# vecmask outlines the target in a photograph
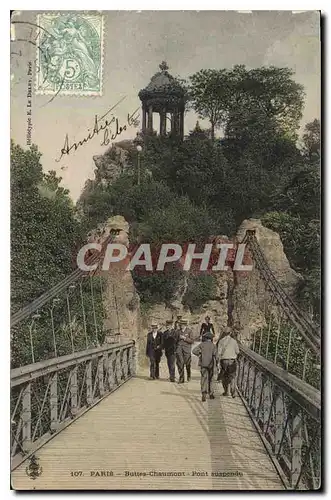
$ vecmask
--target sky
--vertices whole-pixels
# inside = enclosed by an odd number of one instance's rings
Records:
[[[170,74],[184,78],[204,68],[230,68],[236,64],[244,64],[249,68],[272,65],[292,68],[295,73],[294,79],[303,85],[306,93],[302,125],[320,116],[320,21],[318,11],[308,11],[295,14],[290,11],[257,11],[250,13],[241,13],[237,11],[103,11],[104,21],[103,52],[103,96],[68,96],[60,94],[53,99],[50,95],[36,95],[32,88],[31,109],[31,138],[42,154],[41,162],[45,171],[54,170],[62,177],[62,185],[69,189],[73,200],[77,200],[87,179],[94,177],[95,166],[93,156],[103,154],[109,146],[102,145],[102,137],[97,135],[76,150],[60,158],[66,135],[71,142],[81,140],[93,129],[95,115],[102,116],[116,103],[123,101],[112,111],[122,125],[126,123],[127,115],[140,107],[138,92],[148,84],[151,78],[159,69],[159,65],[164,59],[168,64]],[[26,40],[34,40],[34,27],[26,23],[36,23],[37,11],[21,11],[14,14],[12,21],[20,21],[24,24],[15,24],[11,45],[11,138],[26,149],[28,79],[35,78],[36,66],[36,46]],[[185,133],[194,128],[197,118],[193,111],[185,115]],[[117,140],[134,138],[137,130],[131,125]],[[32,77],[28,75],[28,62],[32,63]]]

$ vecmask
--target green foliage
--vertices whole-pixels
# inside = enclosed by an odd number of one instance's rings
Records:
[[[163,181],[150,180],[139,185],[132,183],[132,178],[124,173],[115,183],[106,187],[98,185],[91,195],[86,197],[81,206],[86,217],[91,221],[91,214],[93,210],[93,226],[112,215],[121,214],[131,223],[130,232],[130,239],[131,243],[147,242],[153,245],[154,252],[158,251],[160,243],[165,242],[183,243],[205,241],[213,234],[217,234],[219,229],[216,223],[205,208],[196,206],[187,196],[182,196],[171,190],[169,186]],[[133,272],[134,281],[142,302],[154,303],[159,302],[169,302],[183,277],[177,267],[166,266],[164,272],[141,274],[139,270]],[[103,208],[107,204],[107,211]],[[108,203],[103,203],[106,198]]]
[[[294,142],[273,129],[269,134],[266,126],[258,121],[259,127],[250,128],[246,139],[229,138],[212,141],[204,131],[196,130],[183,142],[179,144],[171,142],[167,145],[167,139],[157,137],[153,139],[151,146],[146,146],[143,156],[143,161],[151,172],[155,180],[166,182],[173,192],[188,196],[195,205],[207,210],[217,227],[217,234],[233,234],[238,224],[245,218],[258,216],[276,203],[278,194],[282,193],[302,164],[302,157]]]
[[[15,311],[38,296],[56,282],[69,273],[72,268],[73,258],[72,252],[81,237],[78,223],[75,218],[72,202],[67,191],[59,186],[61,179],[56,177],[54,172],[43,174],[40,162],[40,154],[35,146],[25,152],[20,146],[12,144],[11,151],[11,270],[12,296],[12,310]]]
[[[206,241],[210,235],[214,233],[217,229],[210,217],[207,211],[195,206],[187,197],[173,196],[173,200],[164,208],[155,208],[149,211],[145,218],[143,223],[136,225],[134,229],[141,240],[156,244],[164,242],[185,243],[191,241],[198,243],[200,241]]]
[[[132,274],[135,286],[139,294],[142,303],[148,304],[163,303],[161,302],[169,303],[173,297],[183,278],[183,273],[180,268],[171,264],[167,264],[163,272],[148,273],[140,274],[136,267]]]
[[[183,298],[183,304],[190,308],[191,311],[197,310],[207,301],[216,296],[217,283],[215,275],[205,274],[193,274],[188,277],[187,289]]]
[[[74,261],[74,252],[82,237],[71,199],[68,195],[68,191],[60,186],[61,179],[56,176],[55,172],[43,173],[40,161],[41,155],[35,146],[28,150],[24,150],[19,146],[12,143],[11,148],[11,300],[12,314],[32,301],[71,272]],[[12,330],[12,359],[14,364],[23,364],[31,361],[31,353],[29,331],[31,324],[31,317],[28,321],[22,322]],[[41,317],[35,336],[36,359],[40,356],[47,356],[48,351],[54,354],[50,332],[50,324],[43,326],[43,320]],[[64,316],[60,315],[62,322]]]
[[[100,277],[87,277],[82,279],[81,288],[78,282],[59,294],[55,299],[48,302],[44,306],[11,329],[11,363],[13,368],[31,363],[43,360],[57,356],[61,356],[71,353],[72,349],[79,351],[102,344],[105,336],[103,329],[103,317],[104,313],[101,290],[102,285]],[[33,348],[33,356],[30,337],[31,332]],[[93,289],[93,301],[91,293],[91,285]]]
[[[299,169],[286,184],[281,191],[277,193],[274,203],[275,211],[265,213],[261,219],[264,224],[280,234],[286,254],[289,259],[291,266],[301,273],[304,280],[298,290],[298,297],[302,304],[302,307],[306,308],[314,319],[319,320],[320,314],[320,191],[320,179],[319,150],[320,144],[318,119],[307,125],[305,129],[303,154]]]
[[[157,206],[163,207],[167,205],[173,197],[171,190],[164,182],[158,182],[152,181],[143,183],[139,186],[134,182],[131,175],[125,173],[118,178],[114,183],[110,185],[96,184],[92,186],[88,183],[78,203],[79,209],[82,215],[82,221],[88,224],[91,228],[104,221],[108,218],[114,215],[119,214],[123,215],[129,222],[135,221],[139,222],[143,221],[147,214]]]
[[[271,67],[262,67],[249,70],[243,65],[236,65],[232,70],[216,69],[201,70],[190,77],[190,98],[194,109],[201,118],[208,118],[211,124],[211,137],[214,138],[214,129],[221,127],[226,128],[226,135],[239,138],[246,129],[252,127],[251,119],[254,115],[256,125],[260,118],[264,124],[266,120],[276,128],[289,136],[294,137],[300,121],[302,114],[304,92],[303,87],[292,79],[294,72],[288,68]]]
[[[318,368],[318,361],[316,357],[306,346],[297,330],[290,324],[278,322],[278,319],[274,317],[268,317],[268,325],[256,332],[254,338],[251,348],[267,359],[274,362],[302,380],[303,376],[305,381],[317,388],[320,388],[320,372]]]
[[[306,125],[303,137],[303,152],[309,161],[319,164],[320,158],[320,149],[321,145],[320,130],[320,121],[316,119]]]
[[[265,214],[262,218],[263,224],[280,234],[284,247],[285,252],[293,268],[300,272],[303,278],[303,283],[299,286],[297,297],[302,304],[302,308],[307,308],[310,314],[314,319],[318,320],[320,316],[320,226],[319,220],[306,220],[298,215],[294,216],[287,212],[271,212]]]
[[[211,235],[215,230],[217,234],[235,231],[232,207],[226,206],[225,199],[228,194],[228,188],[226,181],[229,166],[223,153],[221,144],[218,140],[214,144],[205,132],[195,131],[183,143],[176,143],[170,139],[167,148],[167,139],[160,137],[153,138],[144,152],[143,161],[152,173],[153,178],[157,181],[166,183],[170,190],[172,198],[186,195],[195,206],[199,208],[201,214],[208,213]],[[235,204],[232,197],[232,204]]]
[[[223,69],[219,70],[211,69],[203,69],[190,77],[191,86],[190,87],[190,98],[193,108],[198,114],[200,118],[207,118],[211,124],[211,136],[214,140],[215,129],[221,127],[225,123],[228,112],[228,106],[231,89],[231,85],[229,71]]]
[[[137,185],[137,153],[134,148],[129,149],[129,168],[111,185],[99,174],[94,182],[88,182],[80,201],[84,220],[92,226],[112,215],[123,214],[131,224],[131,242],[147,241],[152,243],[169,242],[204,241],[213,235],[227,234],[231,238],[242,220],[252,217],[263,218],[263,222],[280,234],[291,265],[303,274],[312,273],[301,293],[302,300],[311,300],[316,304],[317,292],[315,279],[319,265],[319,211],[320,186],[319,171],[319,124],[317,120],[306,126],[302,151],[297,146],[297,132],[302,114],[304,93],[302,86],[293,81],[293,71],[287,68],[265,67],[249,69],[244,66],[236,66],[232,69],[204,69],[190,77],[189,97],[191,106],[199,117],[210,120],[211,130],[204,130],[198,125],[182,142],[177,137],[146,135],[140,159],[142,178],[140,186]],[[214,131],[218,128],[223,129],[225,137],[216,140]],[[147,280],[141,287],[147,297]],[[154,296],[156,279],[150,285]],[[308,287],[314,286],[309,299]]]
[[[303,306],[307,307],[308,311],[312,317],[318,321],[320,319],[321,301],[321,271],[320,266],[316,266],[309,270],[304,273],[304,281],[298,291],[298,296],[303,305]]]
[[[286,212],[269,212],[262,217],[262,222],[271,229],[279,233],[284,244],[285,252],[295,268],[300,271],[318,266],[320,261],[320,226],[318,220],[312,220],[307,222],[298,216],[294,216]]]
[[[275,125],[276,130],[280,131],[288,137],[295,138],[295,132],[299,127],[304,101],[304,94],[303,87],[292,79],[294,71],[288,68],[282,68],[273,66],[256,68],[248,70],[243,66],[235,66],[231,73],[230,77],[235,91],[231,93],[230,115],[235,118],[237,122],[242,120],[244,124],[243,129],[247,123],[247,118],[257,113],[263,123],[267,121],[271,124]]]

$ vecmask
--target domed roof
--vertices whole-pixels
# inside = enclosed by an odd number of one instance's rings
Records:
[[[181,96],[184,95],[185,91],[178,81],[167,71],[169,68],[166,62],[164,60],[159,66],[161,71],[157,72],[151,79],[150,83],[143,89],[139,93],[139,97],[142,99],[147,98],[153,95],[157,94],[168,94],[173,93]]]
[[[162,87],[171,85],[175,83],[174,79],[167,71],[163,71],[161,72],[157,72],[151,79],[150,83],[147,85],[146,90],[154,90],[158,89]]]

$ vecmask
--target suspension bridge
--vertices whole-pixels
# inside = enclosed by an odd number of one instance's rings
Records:
[[[165,366],[161,364],[161,381],[150,381],[139,360],[136,342],[128,338],[111,338],[104,330],[103,277],[85,274],[79,269],[27,306],[13,314],[11,320],[12,351],[11,388],[11,442],[12,484],[15,489],[71,489],[246,490],[311,490],[320,488],[321,434],[320,362],[320,333],[310,319],[291,299],[270,268],[253,230],[248,230],[244,239],[249,250],[262,290],[263,303],[259,304],[265,321],[240,348],[237,382],[239,396],[235,399],[222,397],[219,390],[216,399],[200,403],[199,371],[194,371],[191,382],[182,385],[172,384],[167,380]],[[97,256],[91,255],[88,263],[96,262]]]

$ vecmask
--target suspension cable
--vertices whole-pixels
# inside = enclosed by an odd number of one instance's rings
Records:
[[[263,280],[274,296],[287,316],[298,329],[306,342],[315,353],[319,354],[320,350],[320,335],[318,330],[315,326],[292,300],[278,281],[269,266],[258,242],[256,238],[254,230],[247,230],[242,243],[247,243],[253,257],[253,259],[260,273]]]
[[[45,292],[32,302],[21,309],[11,316],[11,328],[39,309],[53,298],[57,296],[71,284],[75,283],[79,278],[86,275],[87,273],[79,268]],[[86,265],[90,266],[97,263],[108,244],[112,242],[118,231],[119,230],[112,230],[110,234],[103,243],[100,254],[95,252],[87,258]]]

